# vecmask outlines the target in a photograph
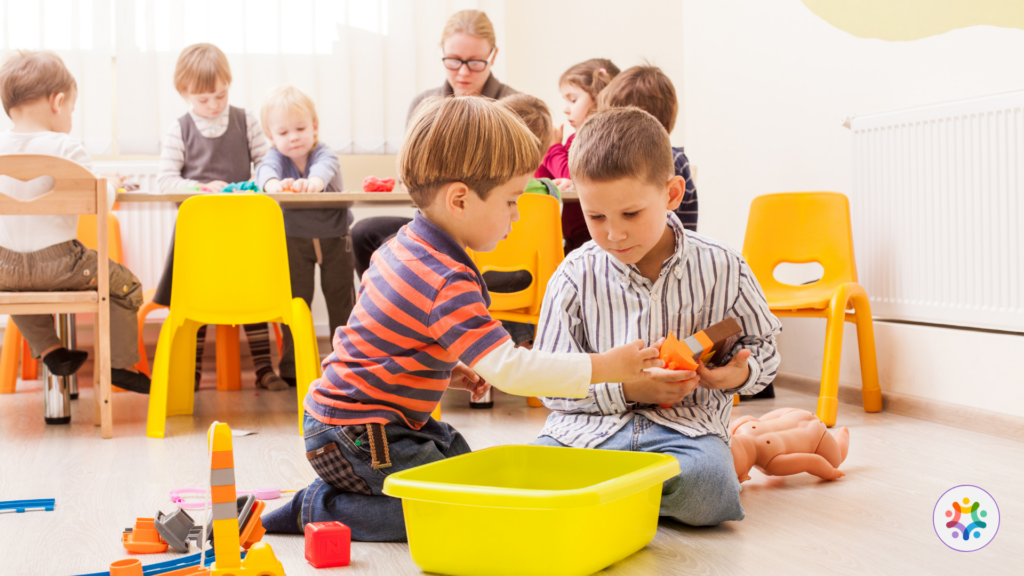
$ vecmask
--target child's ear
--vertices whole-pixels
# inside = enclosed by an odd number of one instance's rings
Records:
[[[65,100],[65,93],[62,92],[51,95],[50,100],[51,110],[55,115],[60,113],[60,112]]]
[[[671,211],[676,210],[679,206],[685,193],[685,181],[681,176],[675,175],[666,184],[669,193],[668,202],[666,208]]]
[[[462,220],[466,215],[466,204],[468,195],[472,193],[468,187],[463,182],[454,182],[449,184],[442,190],[441,195],[444,209],[457,219]]]

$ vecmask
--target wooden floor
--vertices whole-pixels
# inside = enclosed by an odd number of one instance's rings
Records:
[[[1024,444],[891,414],[866,414],[857,406],[842,404],[838,421],[851,429],[851,450],[842,468],[848,475],[837,482],[822,482],[808,475],[770,479],[754,471],[741,496],[747,519],[713,528],[696,529],[663,520],[655,540],[645,549],[605,571],[614,575],[737,574],[776,575],[805,574],[1020,574],[1024,569],[1024,500],[1020,486],[1024,477]],[[237,484],[240,489],[268,486],[300,489],[316,476],[306,461],[296,428],[295,392],[256,392],[248,372],[241,392],[219,392],[207,387],[197,394],[195,416],[171,418],[165,440],[149,439],[144,436],[147,398],[129,393],[115,395],[115,439],[103,441],[92,423],[92,388],[84,382],[80,399],[73,403],[73,420],[70,426],[45,426],[40,382],[19,383],[17,394],[0,396],[0,500],[55,497],[56,511],[0,515],[0,575],[69,575],[106,570],[110,562],[127,557],[119,535],[135,518],[173,510],[166,493],[173,488],[200,486],[209,478],[204,433],[214,418],[259,434],[234,439]],[[960,484],[978,484],[997,498],[1003,520],[998,536],[986,549],[970,554],[954,552],[938,541],[931,524],[932,509],[943,491]],[[542,426],[548,410],[527,408],[523,399],[499,394],[495,410],[469,411],[463,394],[452,392],[444,398],[444,418],[464,433],[474,448],[531,441]],[[421,573],[411,560],[406,545],[354,543],[351,567],[316,571],[303,560],[303,537],[268,535],[267,539],[290,574],[400,575]],[[782,406],[814,410],[815,398],[783,389],[775,400],[744,402],[737,413],[758,415]],[[174,557],[167,554],[142,556],[144,565]],[[213,376],[208,374],[204,386],[212,387]]]

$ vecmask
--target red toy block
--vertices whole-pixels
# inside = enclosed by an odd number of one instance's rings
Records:
[[[347,566],[350,562],[351,529],[344,524],[336,522],[330,522],[310,523],[305,525],[305,559],[316,568]]]

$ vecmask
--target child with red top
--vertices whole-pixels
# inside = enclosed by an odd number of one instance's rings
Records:
[[[598,95],[620,71],[609,59],[596,58],[571,66],[561,77],[559,81],[560,91],[566,103],[565,113],[571,126],[577,131],[589,115],[596,111]],[[568,154],[575,135],[570,135],[564,144],[561,143],[561,127],[555,131],[555,142],[548,150],[540,166],[534,174],[536,178],[551,178],[560,189],[572,183],[559,181],[569,179]],[[579,204],[573,203],[564,205],[561,217],[566,254],[591,239]]]
[[[406,539],[401,500],[382,495],[386,475],[471,451],[466,441],[451,425],[429,418],[448,387],[483,393],[491,382],[509,394],[585,398],[592,382],[622,382],[639,377],[645,368],[661,366],[657,350],[639,340],[592,355],[539,352],[516,347],[499,322],[488,315],[489,293],[466,250],[491,251],[519,218],[516,204],[540,159],[539,143],[518,117],[504,106],[481,98],[456,97],[424,101],[411,121],[398,161],[401,178],[419,209],[413,221],[374,253],[348,324],[336,330],[332,353],[324,362],[324,376],[312,384],[304,401],[305,455],[320,477],[284,506],[264,516],[263,523],[269,532],[301,533],[306,522],[341,521],[351,528],[354,540],[399,541]]]

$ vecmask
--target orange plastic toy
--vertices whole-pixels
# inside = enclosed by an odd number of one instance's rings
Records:
[[[160,553],[165,552],[168,547],[168,543],[161,538],[155,527],[153,518],[137,518],[136,522],[134,527],[126,530],[122,536],[122,541],[124,546],[129,552],[137,554]]]
[[[825,423],[808,411],[790,408],[784,408],[767,413],[759,419],[749,416],[742,416],[733,421],[730,427],[732,435],[731,449],[738,478],[741,482],[751,479],[748,474],[751,467],[755,467],[764,474],[772,476],[784,476],[806,472],[826,480],[834,480],[846,475],[837,468],[846,458],[849,445],[849,433],[847,427],[841,427],[834,436],[828,433]]]
[[[665,362],[665,367],[670,370],[696,370],[701,363],[714,363],[729,350],[736,337],[743,331],[736,320],[732,318],[725,319],[681,341],[672,333],[661,346],[659,358]],[[660,405],[667,408],[671,405]]]

